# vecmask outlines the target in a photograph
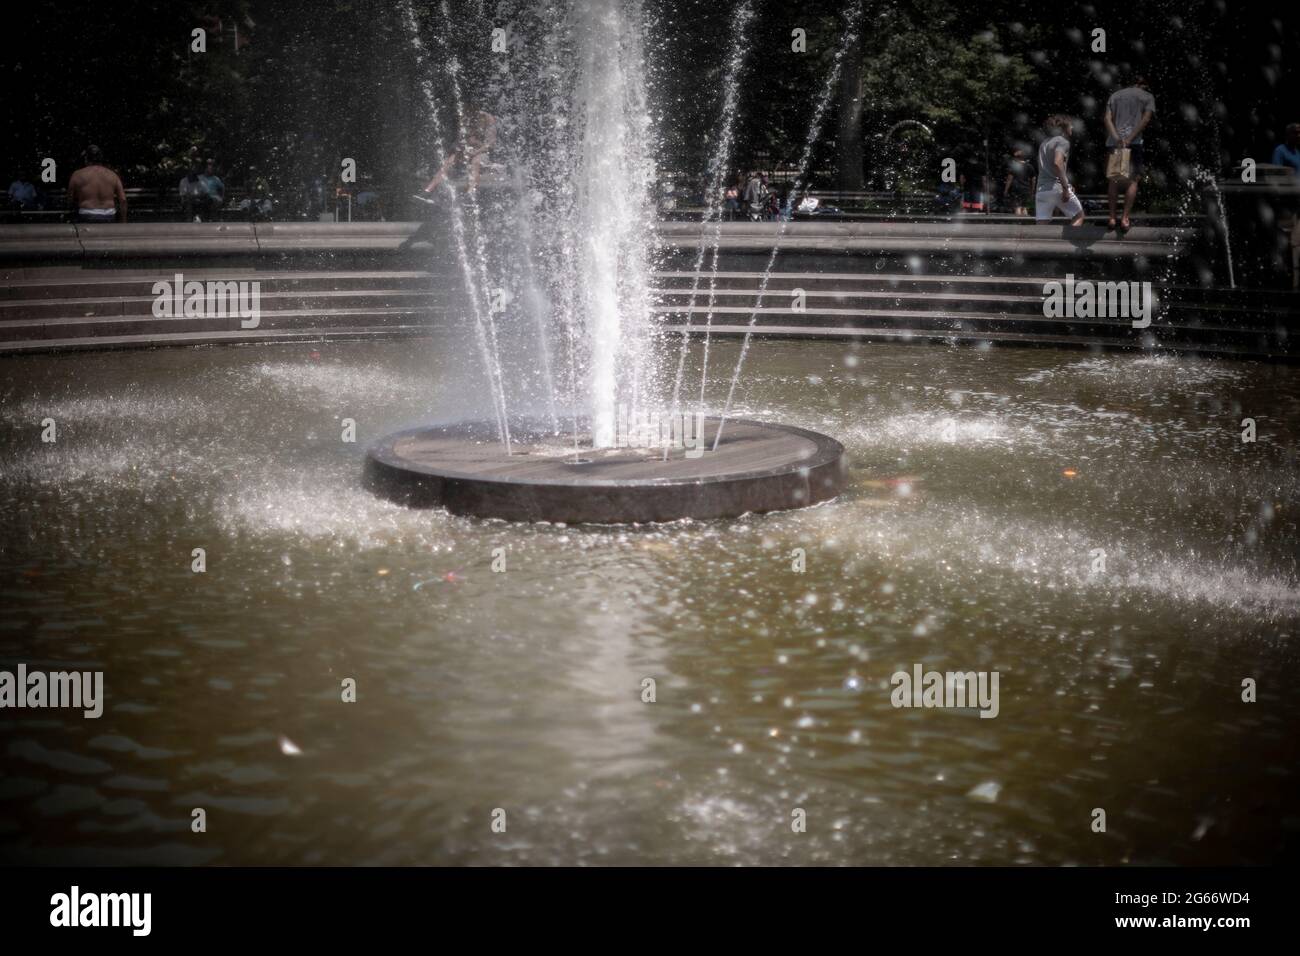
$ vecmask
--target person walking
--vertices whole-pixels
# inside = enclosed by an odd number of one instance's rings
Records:
[[[1068,162],[1073,124],[1069,117],[1057,114],[1048,118],[1044,124],[1049,135],[1041,144],[1038,151],[1038,175],[1036,197],[1036,222],[1040,224],[1049,223],[1057,209],[1071,217],[1070,226],[1075,227],[1081,226],[1085,220],[1083,208],[1070,182],[1068,172]]]

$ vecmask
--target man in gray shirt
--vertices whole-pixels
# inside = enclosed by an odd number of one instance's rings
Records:
[[[1046,120],[1045,125],[1049,135],[1040,146],[1038,152],[1038,184],[1035,198],[1036,206],[1036,221],[1040,224],[1049,223],[1057,209],[1071,217],[1070,225],[1076,227],[1083,224],[1085,217],[1083,208],[1069,181],[1067,168],[1072,130],[1071,118],[1061,115],[1054,115]]]
[[[1131,228],[1130,215],[1137,195],[1138,183],[1144,163],[1143,132],[1155,114],[1155,100],[1142,76],[1136,75],[1130,85],[1112,94],[1107,103],[1104,119],[1107,136],[1108,157],[1119,149],[1130,149],[1130,174],[1127,180],[1122,218],[1119,225],[1122,232]],[[1108,184],[1109,214],[1108,228],[1115,229],[1119,184],[1119,178],[1111,178]]]

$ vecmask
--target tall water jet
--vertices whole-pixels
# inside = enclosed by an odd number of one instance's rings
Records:
[[[582,0],[574,9],[573,27],[577,30],[579,74],[575,110],[582,119],[577,201],[581,235],[579,292],[589,336],[590,421],[593,447],[602,448],[614,445],[617,406],[622,400],[635,410],[650,388],[648,266],[653,223],[650,199],[654,172],[644,72],[643,13],[640,0]]]
[[[517,350],[526,330],[538,347],[520,355],[508,378],[513,408],[544,406],[554,428],[558,424],[557,387],[567,391],[575,442],[579,417],[589,423],[595,447],[612,445],[618,405],[638,406],[654,389],[648,282],[653,226],[654,137],[647,106],[643,41],[645,26],[641,0],[572,0],[543,7],[531,4],[505,5],[512,39],[505,51],[478,66],[478,76],[460,76],[453,34],[472,44],[496,22],[479,16],[453,22],[446,0],[440,0],[435,27],[446,66],[442,85],[463,129],[466,107],[490,108],[500,132],[491,157],[509,168],[490,188],[458,190],[451,213],[469,224],[466,286],[507,290],[509,304],[498,317],[503,333],[510,328]],[[528,380],[540,377],[541,393],[518,397]],[[498,324],[482,323],[491,347]]]
[[[648,104],[644,40],[647,30],[642,0],[575,0],[545,9],[560,16],[519,11],[528,40],[510,48],[509,74],[499,71],[495,110],[507,141],[498,151],[514,166],[502,185],[514,198],[481,199],[473,190],[452,191],[452,232],[469,292],[514,283],[523,290],[501,328],[538,334],[549,413],[556,380],[568,380],[573,446],[558,440],[557,416],[522,415],[497,429],[514,439],[503,451],[486,423],[472,421],[411,429],[382,439],[367,454],[366,482],[374,492],[414,506],[440,506],[463,515],[562,522],[632,522],[724,517],[807,506],[837,496],[843,484],[842,445],[826,436],[787,426],[738,421],[724,443],[719,419],[665,417],[648,272],[656,255],[654,194],[656,146]],[[719,247],[717,202],[733,139],[733,116],[751,4],[745,0],[737,13],[738,35],[729,63],[725,118],[710,171],[715,272]],[[449,70],[444,82],[463,130],[468,102],[449,38],[453,27],[446,0],[440,0],[442,44]],[[498,345],[492,315],[474,311],[491,380]],[[562,330],[568,367],[557,376],[548,358],[552,330]],[[505,409],[504,380],[509,379],[514,408],[524,375],[500,376],[499,419]],[[657,432],[658,444],[629,435],[628,423]],[[803,159],[805,169],[826,105],[822,103]],[[528,353],[513,372],[535,372],[537,353]],[[674,405],[681,382],[681,362],[673,390]],[[696,270],[707,249],[702,238]]]

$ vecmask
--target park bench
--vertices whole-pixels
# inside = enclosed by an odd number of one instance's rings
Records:
[[[180,221],[182,210],[178,185],[168,186],[125,186],[129,221],[156,222]],[[59,223],[67,221],[68,215],[65,186],[47,189],[47,207],[42,210],[22,210],[9,206],[0,207],[0,222],[11,224]],[[217,221],[241,221],[248,218],[247,213],[233,208],[249,196],[249,191],[242,187],[227,187],[225,197],[225,202],[216,215]]]

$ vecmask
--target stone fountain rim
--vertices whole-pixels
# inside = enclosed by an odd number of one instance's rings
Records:
[[[382,466],[434,478],[516,486],[618,488],[689,486],[770,478],[823,467],[842,459],[845,451],[843,444],[830,436],[798,426],[750,419],[728,417],[726,425],[744,425],[792,434],[811,441],[814,446],[814,453],[805,458],[789,461],[770,468],[705,476],[634,479],[584,478],[579,475],[569,478],[556,478],[495,476],[489,479],[481,474],[423,465],[397,455],[394,448],[402,439],[436,430],[470,429],[476,427],[491,427],[491,423],[480,420],[463,420],[459,422],[415,426],[387,434],[368,447],[365,458]],[[708,416],[705,421],[715,421],[717,416]]]

